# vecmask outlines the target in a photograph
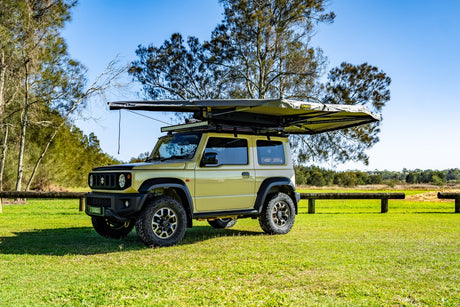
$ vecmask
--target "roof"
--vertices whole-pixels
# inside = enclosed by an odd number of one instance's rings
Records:
[[[286,134],[314,134],[352,127],[364,124],[381,121],[380,115],[372,113],[364,106],[358,105],[348,105],[328,104],[281,99],[223,99],[221,100],[170,100],[148,101],[121,101],[108,103],[110,110],[124,109],[133,110],[178,112],[192,112],[195,119],[206,121],[211,124],[239,127],[248,127],[270,131],[281,131]]]

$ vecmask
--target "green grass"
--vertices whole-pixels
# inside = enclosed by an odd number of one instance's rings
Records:
[[[435,305],[460,306],[460,214],[454,214],[454,203],[427,203],[389,200],[389,213],[381,214],[379,200],[359,201],[339,201],[317,200],[315,215],[306,214],[306,201],[302,201],[295,225],[290,234],[279,236],[264,235],[255,219],[240,220],[231,230],[214,230],[204,222],[194,222],[194,228],[188,229],[182,244],[167,248],[148,249],[139,242],[134,231],[125,240],[110,240],[100,237],[92,230],[89,217],[78,211],[78,200],[30,200],[28,205],[4,205],[0,220],[0,306],[43,305],[91,306],[150,305],[166,306],[197,305],[219,306],[340,305],[350,306],[363,305]]]

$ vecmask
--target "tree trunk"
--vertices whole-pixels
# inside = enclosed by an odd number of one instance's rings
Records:
[[[2,154],[0,166],[0,191],[3,191],[3,177],[5,164],[7,149],[8,129],[9,131],[8,126],[5,126],[5,133],[2,150]],[[0,213],[2,213],[2,198],[0,198]]]
[[[28,61],[26,61],[25,66],[25,71],[24,92],[25,90],[24,105],[23,116],[21,126],[20,146],[19,150],[18,165],[18,171],[16,187],[16,191],[21,191],[22,187],[23,169],[23,162],[25,145],[26,131],[27,126],[28,122],[29,101],[29,78],[28,65]]]
[[[3,124],[4,99],[4,93],[5,73],[6,67],[5,65],[4,52],[1,52],[0,55],[0,129],[2,128]],[[3,179],[3,175],[5,160],[7,140],[8,131],[8,127],[6,127],[5,138],[3,143],[2,156],[0,168],[0,191],[2,191]],[[2,200],[0,197],[0,213],[2,213],[3,212],[2,207]]]
[[[31,184],[38,168],[41,162],[50,146],[57,134],[59,129],[64,125],[62,124],[56,128],[42,152],[35,165],[32,173],[29,180],[25,190],[28,191],[29,191]],[[65,122],[66,121],[62,122],[65,123]]]
[[[4,86],[5,82],[6,68],[4,56],[4,52],[1,52],[0,55],[0,128],[2,127],[3,123],[3,117],[5,101],[4,98]]]
[[[3,127],[3,122],[4,102],[4,94],[5,72],[6,69],[4,57],[4,52],[1,52],[0,55],[0,129],[4,128]],[[3,179],[3,172],[4,168],[6,151],[8,131],[8,127],[5,127],[6,131],[5,132],[5,138],[3,144],[2,152],[2,156],[0,168],[0,191],[2,191]],[[0,200],[0,212],[1,210],[1,198]]]
[[[8,126],[5,127],[5,132],[2,150],[2,155],[0,165],[0,191],[3,191],[3,178],[5,163],[6,159],[7,147],[8,131],[9,132]]]

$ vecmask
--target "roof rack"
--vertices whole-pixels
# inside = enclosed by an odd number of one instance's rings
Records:
[[[161,132],[182,132],[194,130],[199,130],[205,128],[209,126],[209,123],[206,121],[197,121],[199,122],[188,123],[163,127],[161,127]]]
[[[214,123],[207,121],[198,121],[196,122],[188,123],[176,125],[171,126],[161,127],[161,132],[173,133],[196,131],[205,131],[222,132],[238,134],[253,134],[262,135],[281,136],[285,136],[284,128],[280,127],[276,128],[272,127],[271,128],[240,125],[236,125],[220,124]]]

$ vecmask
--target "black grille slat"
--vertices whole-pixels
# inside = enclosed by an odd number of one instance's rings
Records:
[[[102,207],[109,208],[111,207],[111,199],[109,198],[91,197],[87,197],[87,205],[98,207]]]

